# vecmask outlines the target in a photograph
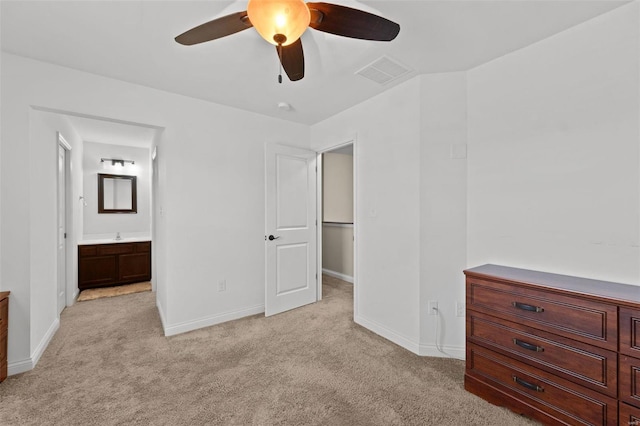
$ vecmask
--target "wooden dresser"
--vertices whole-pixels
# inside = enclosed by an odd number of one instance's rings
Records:
[[[0,382],[4,381],[7,376],[7,353],[8,331],[8,319],[9,291],[0,292]]]
[[[588,279],[492,265],[486,265],[466,270],[466,356],[465,389],[493,403],[548,424],[633,425],[640,426],[640,287]]]
[[[151,280],[151,241],[142,242],[127,242],[107,244],[78,245],[78,286],[80,290],[106,286],[112,286]]]

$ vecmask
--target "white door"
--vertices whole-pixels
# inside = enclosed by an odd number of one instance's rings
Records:
[[[62,312],[66,305],[65,295],[66,283],[66,149],[62,146],[58,144],[58,225],[57,223],[58,231],[57,270],[58,272],[57,283],[57,303],[58,313]]]
[[[317,293],[316,242],[316,152],[279,145],[266,145],[266,231],[265,235],[266,255],[266,280],[265,315],[269,316],[315,302]]]

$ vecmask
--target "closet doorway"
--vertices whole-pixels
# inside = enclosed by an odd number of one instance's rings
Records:
[[[355,280],[355,222],[354,181],[354,143],[350,142],[321,153],[321,177],[322,181],[320,222],[321,242],[321,259],[323,282],[327,280],[334,282],[338,280],[345,283],[354,284]]]

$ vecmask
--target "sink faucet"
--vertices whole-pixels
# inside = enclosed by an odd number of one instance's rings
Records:
[[[120,235],[120,232],[117,232],[117,234],[115,240],[120,240],[122,239]]]

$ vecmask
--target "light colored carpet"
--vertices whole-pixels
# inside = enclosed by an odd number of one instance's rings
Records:
[[[124,295],[148,291],[151,291],[152,287],[151,282],[145,282],[131,284],[109,287],[98,288],[83,290],[78,297],[77,302],[83,301],[94,300],[100,298],[119,296]]]
[[[507,410],[494,406],[463,390],[464,363],[458,360],[418,357],[352,322],[352,286],[330,279],[324,284],[325,297],[321,302],[268,318],[258,315],[168,338],[164,337],[155,304],[155,294],[147,292],[80,303],[63,311],[60,328],[34,370],[10,377],[0,385],[0,424],[5,425],[384,425],[530,425],[535,424]]]

